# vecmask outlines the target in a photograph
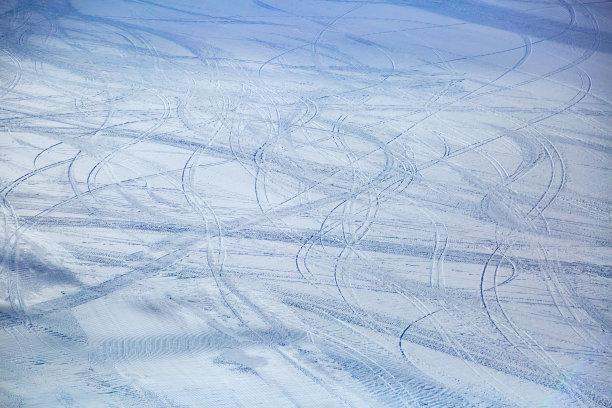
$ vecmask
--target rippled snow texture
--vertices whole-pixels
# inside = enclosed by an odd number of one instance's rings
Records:
[[[489,0],[458,1],[412,0],[317,1],[7,0],[0,2],[0,191],[2,214],[0,325],[0,405],[7,407],[612,407],[612,240],[611,236],[612,94],[612,7],[609,2]]]

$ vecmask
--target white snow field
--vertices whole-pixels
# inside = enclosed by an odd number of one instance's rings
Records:
[[[612,407],[612,3],[604,1],[544,0],[222,0],[0,0],[0,194],[1,200],[0,407]]]

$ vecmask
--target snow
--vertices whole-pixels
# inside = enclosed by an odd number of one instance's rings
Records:
[[[603,407],[612,405],[612,255],[611,226],[612,8],[609,2],[488,0],[459,2],[380,0],[360,1],[157,1],[13,0],[0,3],[0,189],[2,216],[0,328],[0,405],[10,407],[86,406],[91,407]]]

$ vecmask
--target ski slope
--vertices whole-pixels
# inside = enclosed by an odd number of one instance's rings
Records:
[[[612,5],[606,1],[432,0],[212,0],[7,0],[0,2],[0,191],[2,247],[0,254],[0,407],[612,407],[612,80]]]

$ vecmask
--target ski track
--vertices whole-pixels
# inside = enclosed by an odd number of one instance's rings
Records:
[[[0,406],[273,407],[577,407],[612,407],[611,213],[610,184],[612,93],[606,67],[610,65],[610,4],[565,0],[550,2],[472,2],[473,17],[451,3],[242,0],[234,2],[154,1],[13,0],[0,3],[0,192],[3,228],[0,255]]]

